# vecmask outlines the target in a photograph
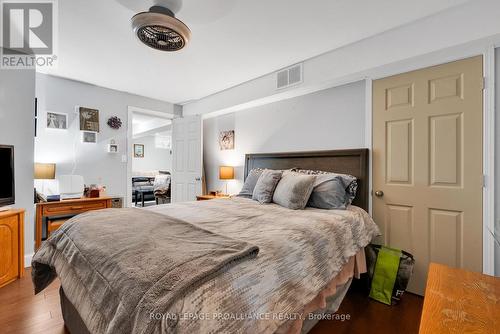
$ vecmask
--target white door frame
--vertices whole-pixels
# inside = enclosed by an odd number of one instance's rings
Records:
[[[464,45],[450,52],[439,51],[428,55],[417,57],[419,61],[413,62],[409,61],[404,64],[391,64],[377,69],[365,77],[366,88],[365,95],[366,102],[365,117],[366,126],[365,141],[366,147],[370,148],[369,214],[372,214],[372,185],[373,179],[372,172],[372,81],[378,79],[427,67],[438,65],[479,55],[483,55],[483,75],[485,79],[485,88],[483,92],[483,175],[484,179],[483,196],[483,274],[495,275],[495,259],[494,248],[495,242],[489,231],[494,231],[495,221],[495,123],[495,47],[500,46],[499,42],[487,45]]]
[[[175,115],[173,114],[159,111],[151,110],[133,106],[128,106],[127,127],[127,154],[124,159],[122,155],[122,163],[126,159],[127,171],[127,176],[126,183],[127,187],[127,191],[124,201],[125,199],[124,207],[133,207],[132,196],[132,169],[133,147],[133,126],[132,121],[134,113],[139,113],[169,119],[174,119]]]

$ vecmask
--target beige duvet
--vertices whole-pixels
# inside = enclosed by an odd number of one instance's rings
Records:
[[[318,209],[290,210],[274,204],[263,205],[251,200],[240,198],[233,198],[158,206],[147,209],[195,224],[209,230],[259,246],[258,257],[240,263],[177,300],[166,314],[153,314],[161,323],[162,332],[173,333],[272,333],[304,316],[304,306],[310,303],[341,272],[344,265],[379,233],[377,226],[365,211],[353,205],[346,210],[322,210]]]

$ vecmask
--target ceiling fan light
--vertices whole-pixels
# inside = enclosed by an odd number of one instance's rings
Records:
[[[143,12],[133,16],[131,22],[133,30],[138,39],[144,44],[152,48],[162,51],[177,51],[183,49],[188,43],[191,38],[191,31],[182,21],[178,20],[170,10],[164,7],[156,6],[152,6],[148,12]]]

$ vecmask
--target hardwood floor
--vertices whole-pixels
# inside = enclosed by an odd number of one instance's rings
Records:
[[[337,314],[349,315],[350,319],[345,321],[335,320],[323,320],[309,333],[314,334],[371,333],[382,333],[386,334],[397,333],[413,334],[418,332],[421,311],[424,298],[407,293],[399,306],[388,306],[369,299],[361,293],[356,291],[350,291],[341,306]],[[0,289],[0,333],[41,334],[68,334],[65,330],[59,303],[59,283],[57,280],[36,297],[33,293],[33,287],[31,281],[31,273],[28,269],[24,278],[19,280]]]
[[[350,320],[341,321],[339,320],[324,320],[319,322],[308,334],[333,334],[356,333],[412,334],[418,333],[423,303],[423,297],[408,293],[404,294],[400,304],[393,306],[389,306],[370,299],[364,294],[358,291],[350,290],[341,305],[337,313],[339,315],[350,315]]]
[[[59,282],[55,281],[46,289],[41,293],[35,296],[33,290],[33,286],[31,280],[31,271],[27,269],[24,277],[0,289],[0,333],[7,333],[37,334],[41,333],[60,334],[65,333],[59,300]]]

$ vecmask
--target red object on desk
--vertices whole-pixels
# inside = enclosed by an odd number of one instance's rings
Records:
[[[100,197],[100,190],[98,189],[93,189],[89,191],[89,196],[87,197],[92,198],[96,198]]]

